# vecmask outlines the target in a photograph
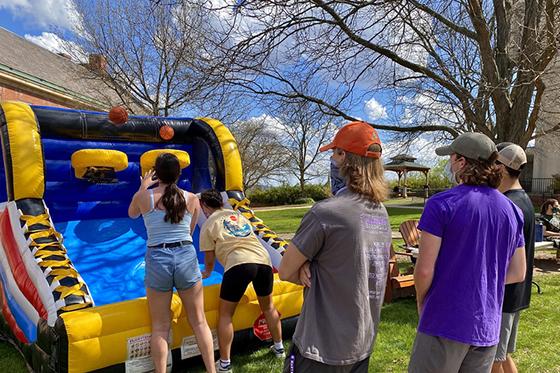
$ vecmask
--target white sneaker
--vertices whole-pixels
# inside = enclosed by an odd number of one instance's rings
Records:
[[[270,345],[270,350],[275,354],[276,358],[280,359],[284,359],[286,356],[284,348],[278,349],[273,345],[271,347]]]
[[[222,366],[219,359],[215,364],[216,370],[217,372],[224,373],[233,373],[233,371],[231,363],[226,366],[227,367],[222,367]]]

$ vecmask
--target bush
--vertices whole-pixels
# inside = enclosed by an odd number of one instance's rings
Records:
[[[303,194],[299,186],[292,186],[284,185],[265,189],[257,189],[248,193],[248,197],[253,206],[261,206],[284,205],[291,204],[312,203],[329,197],[330,193],[329,189],[321,185],[306,185]]]

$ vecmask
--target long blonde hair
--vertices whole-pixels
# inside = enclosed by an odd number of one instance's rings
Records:
[[[383,165],[380,158],[376,158],[364,157],[350,152],[346,152],[345,159],[340,167],[340,175],[346,179],[346,185],[349,190],[365,197],[375,203],[379,203],[386,199],[388,195],[388,185],[385,179]],[[368,151],[375,152],[381,152],[381,146],[374,144],[368,148]]]

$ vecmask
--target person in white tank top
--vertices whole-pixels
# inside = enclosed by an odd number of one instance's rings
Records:
[[[145,285],[152,325],[151,342],[151,351],[156,373],[166,371],[168,348],[168,340],[171,323],[170,305],[174,287],[176,288],[186,312],[188,321],[193,331],[207,371],[215,373],[213,342],[210,329],[205,318],[202,279],[195,250],[190,233],[194,231],[200,209],[197,197],[190,193],[182,191],[176,184],[181,172],[179,162],[176,156],[170,153],[163,153],[156,159],[155,170],[151,170],[142,178],[140,187],[132,199],[128,212],[131,218],[137,218],[143,214],[148,234]],[[156,184],[155,188],[148,189]]]

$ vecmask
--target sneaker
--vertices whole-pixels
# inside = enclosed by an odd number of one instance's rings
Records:
[[[233,371],[231,363],[224,367],[221,364],[219,359],[215,364],[216,370],[217,372],[226,373],[233,373]]]
[[[284,348],[278,349],[273,345],[271,347],[270,345],[270,350],[275,354],[276,358],[283,359],[286,357],[285,351]]]

